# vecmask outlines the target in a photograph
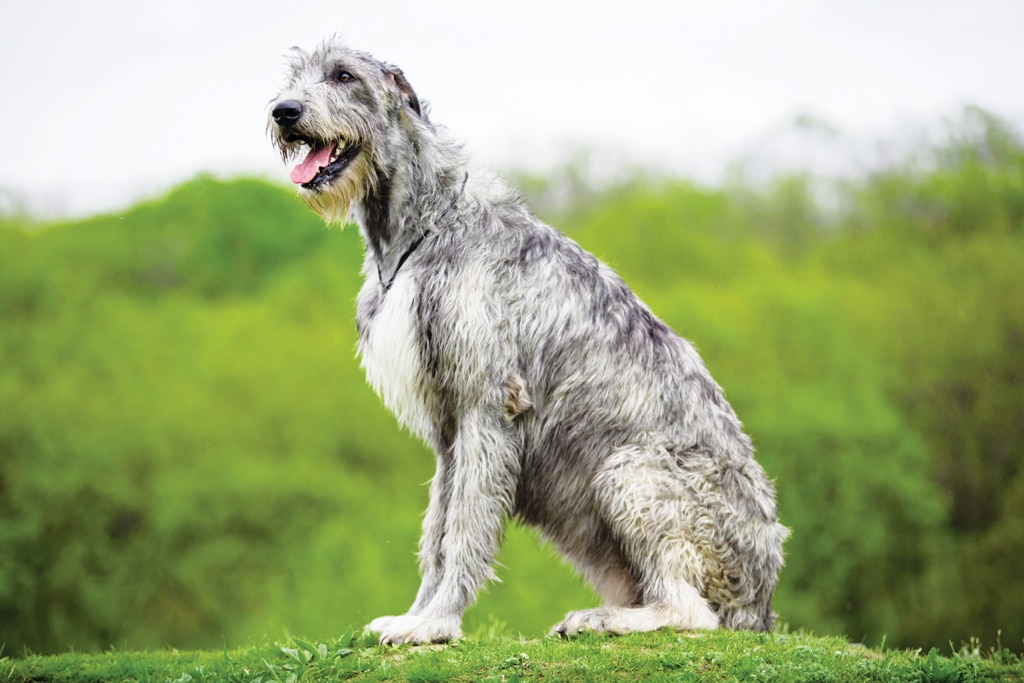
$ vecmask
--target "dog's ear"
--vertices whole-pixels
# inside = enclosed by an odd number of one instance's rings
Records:
[[[392,66],[387,66],[387,79],[392,82],[402,95],[404,101],[418,116],[422,117],[421,106],[418,98],[402,71],[398,67]]]
[[[309,56],[304,50],[297,46],[292,46],[285,57],[286,61],[286,65],[292,78],[296,78],[301,71],[308,60]]]

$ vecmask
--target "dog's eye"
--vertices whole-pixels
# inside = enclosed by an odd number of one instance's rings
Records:
[[[347,83],[355,80],[355,77],[349,72],[345,70],[337,70],[333,75],[334,80],[340,83]]]

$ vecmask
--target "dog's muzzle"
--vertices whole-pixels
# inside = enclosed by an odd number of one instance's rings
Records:
[[[355,142],[342,139],[322,139],[309,134],[303,130],[301,123],[305,108],[299,100],[287,99],[276,103],[271,110],[271,115],[280,132],[281,139],[288,144],[301,143],[308,146],[309,150],[304,160],[294,167],[291,173],[291,178],[294,183],[309,191],[319,191],[346,169],[360,151],[361,146]]]

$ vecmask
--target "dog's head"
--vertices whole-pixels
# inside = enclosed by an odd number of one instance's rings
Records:
[[[377,60],[366,53],[350,49],[335,39],[329,39],[311,52],[292,47],[286,84],[269,106],[268,128],[272,141],[286,162],[298,160],[291,173],[291,178],[309,205],[328,222],[344,222],[351,203],[358,201],[374,188],[381,173],[388,174],[389,158],[388,144],[394,144],[401,131],[415,122],[426,122],[419,100],[400,69]]]

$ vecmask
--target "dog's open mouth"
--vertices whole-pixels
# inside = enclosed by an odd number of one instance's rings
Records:
[[[359,145],[354,143],[346,144],[344,140],[328,143],[322,143],[301,138],[301,141],[310,146],[310,151],[303,161],[294,167],[291,173],[291,180],[296,184],[308,190],[315,190],[329,182],[346,168],[359,151]]]

